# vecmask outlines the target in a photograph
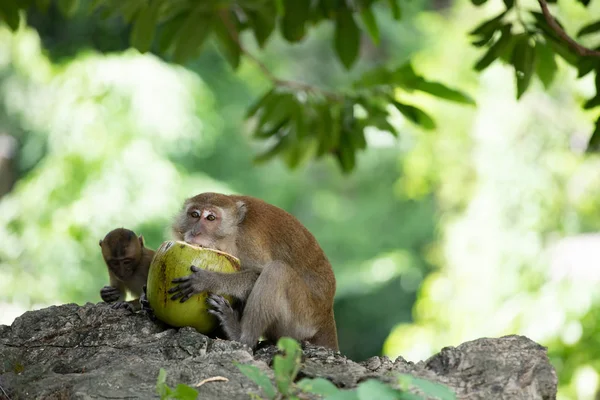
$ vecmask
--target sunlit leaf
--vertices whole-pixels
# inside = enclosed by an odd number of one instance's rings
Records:
[[[503,25],[502,21],[507,12],[506,10],[495,17],[489,20],[483,22],[472,30],[468,35],[487,35],[496,31],[500,29]]]
[[[178,384],[172,394],[172,397],[176,398],[178,400],[196,400],[198,396],[198,392],[193,388],[187,385],[183,384]]]
[[[474,99],[460,91],[448,87],[442,84],[437,82],[432,82],[423,80],[415,83],[413,87],[417,90],[425,92],[440,98],[459,103],[467,104],[471,105],[475,105]]]
[[[543,84],[545,88],[549,88],[554,79],[554,77],[557,71],[557,64],[555,58],[555,53],[548,45],[544,43],[538,42],[535,47],[536,53],[536,60],[535,65],[536,73],[539,78]]]
[[[375,16],[370,7],[364,6],[360,12],[362,20],[370,36],[375,44],[379,44],[380,40],[380,34],[379,30]]]
[[[270,399],[274,399],[276,396],[276,391],[269,378],[261,371],[257,367],[252,365],[242,364],[236,362],[235,364],[242,373],[260,387],[262,388],[266,396]]]
[[[491,63],[501,56],[504,51],[510,46],[512,41],[514,37],[511,33],[511,26],[506,24],[501,30],[501,35],[500,37],[475,64],[474,69],[477,71],[481,71],[488,67]]]
[[[338,10],[335,29],[335,49],[339,59],[346,68],[347,70],[351,68],[358,56],[360,47],[360,32],[353,15],[351,11],[345,7]]]
[[[326,379],[322,378],[313,378],[315,379],[304,378],[297,382],[298,388],[303,391],[324,396],[329,396],[338,393],[340,390],[330,381]]]
[[[392,104],[408,119],[414,123],[420,125],[425,129],[430,130],[435,129],[436,125],[432,118],[427,114],[418,108],[414,107],[415,106],[405,104],[395,100],[392,100]]]

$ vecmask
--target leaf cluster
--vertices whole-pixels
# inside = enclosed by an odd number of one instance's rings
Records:
[[[249,365],[237,364],[240,371],[260,387],[267,399],[272,400],[281,399],[296,400],[304,398],[303,394],[311,394],[326,400],[368,400],[372,399],[387,400],[420,400],[427,398],[409,392],[408,390],[411,386],[416,388],[427,396],[431,396],[443,400],[451,400],[456,399],[455,394],[445,386],[426,380],[403,374],[399,375],[398,380],[399,390],[376,379],[370,379],[360,383],[355,390],[341,390],[328,380],[323,378],[304,378],[295,383],[301,364],[301,349],[299,343],[292,339],[285,337],[279,340],[277,346],[283,353],[275,356],[273,362],[275,377],[275,387],[267,376],[256,367]],[[261,399],[260,395],[253,393],[252,398]]]
[[[525,10],[518,7],[514,0],[504,0],[505,11],[473,28],[469,35],[473,37],[472,45],[486,49],[473,68],[480,73],[497,60],[513,66],[516,85],[516,95],[519,100],[530,86],[533,75],[537,76],[547,90],[555,79],[557,69],[557,56],[578,70],[579,79],[591,72],[595,73],[596,95],[585,102],[583,108],[587,110],[600,106],[600,57],[587,54],[580,54],[567,39],[550,26],[543,13],[536,10]],[[600,33],[600,19],[582,27],[576,35],[577,40],[590,35]],[[588,145],[588,151],[598,151],[600,139],[600,117],[598,118],[595,129]],[[474,5],[480,6],[489,0],[471,0]],[[576,0],[587,8],[591,0]],[[559,27],[564,30],[563,26],[557,18],[553,17]],[[600,44],[591,50],[600,51]],[[556,0],[551,0],[546,3],[556,3]]]

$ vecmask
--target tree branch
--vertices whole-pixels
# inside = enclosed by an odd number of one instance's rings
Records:
[[[281,79],[275,76],[264,63],[263,63],[251,53],[246,50],[241,43],[239,36],[226,10],[221,10],[219,13],[219,17],[227,29],[229,34],[240,50],[240,52],[253,62],[272,83],[277,86],[287,87],[294,90],[299,90],[311,93],[317,93],[322,95],[329,99],[336,101],[341,101],[344,97],[337,93],[311,85],[299,82]]]
[[[560,38],[570,46],[578,55],[583,56],[600,57],[600,51],[594,50],[583,46],[578,43],[567,34],[560,26],[549,11],[548,6],[546,0],[538,0],[539,3],[546,21],[548,24]]]

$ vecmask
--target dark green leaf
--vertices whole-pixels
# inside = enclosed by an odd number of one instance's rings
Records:
[[[178,384],[175,389],[172,396],[178,400],[196,400],[198,396],[198,392],[196,390],[189,386],[184,384]]]
[[[149,4],[140,11],[136,18],[131,31],[130,38],[131,44],[141,52],[144,53],[150,49],[154,36],[154,31],[159,15],[159,9],[161,4],[161,0],[149,0]]]
[[[266,127],[260,127],[263,129],[256,129],[253,135],[254,137],[263,139],[268,138],[278,133],[288,125],[291,119],[290,117],[285,117],[280,120],[276,122],[270,124]]]
[[[214,24],[214,31],[216,35],[220,51],[234,70],[238,68],[240,62],[241,50],[238,41],[237,33],[234,28],[231,27],[226,19],[232,16],[226,14],[217,19]]]
[[[471,0],[471,3],[476,6],[479,6],[484,4],[488,1],[486,0]]]
[[[430,130],[435,129],[436,125],[432,118],[427,114],[421,110],[413,106],[402,103],[392,99],[391,103],[408,119],[414,123],[421,125],[425,129]]]
[[[46,13],[51,3],[51,0],[35,0],[36,8],[42,12],[42,13]]]
[[[256,156],[253,160],[255,164],[259,165],[270,160],[277,155],[283,152],[289,146],[290,140],[288,136],[284,136],[279,139],[272,147],[263,153]]]
[[[579,2],[585,6],[587,7],[590,3],[591,0],[578,0],[578,2]]]
[[[305,25],[309,17],[310,5],[310,1],[287,0],[283,0],[284,12],[281,22],[280,29],[283,37],[290,42],[298,42],[304,38],[306,31]]]
[[[546,89],[549,88],[554,79],[557,69],[557,64],[555,58],[555,53],[548,45],[544,43],[538,42],[535,47],[536,53],[536,61],[535,63],[536,73]]]
[[[388,0],[388,4],[392,12],[392,16],[394,20],[400,20],[402,16],[402,13],[400,5],[398,0]]]
[[[597,32],[600,31],[600,20],[593,23],[588,24],[581,28],[577,34],[577,37],[583,37],[581,36],[592,34]]]
[[[176,41],[176,36],[184,23],[187,17],[187,13],[182,13],[175,16],[171,19],[166,22],[161,26],[160,31],[158,42],[158,50],[162,53],[166,54],[169,50],[173,48]]]
[[[298,388],[303,391],[324,396],[329,396],[338,393],[340,390],[330,381],[326,379],[322,378],[315,378],[313,379],[305,378],[300,380],[297,384]]]
[[[505,25],[501,30],[501,35],[500,37],[477,62],[473,68],[477,71],[481,71],[488,67],[493,61],[500,57],[510,44],[514,37],[511,33],[511,25]]]
[[[276,95],[276,91],[274,87],[269,90],[265,94],[249,107],[246,113],[245,117],[246,119],[250,118],[255,115],[258,110],[271,98]]]
[[[600,63],[598,59],[591,57],[581,57],[576,65],[578,70],[578,78],[580,78],[586,75],[597,67]]]
[[[592,134],[588,142],[587,151],[588,152],[599,152],[600,150],[600,117],[598,117],[597,121],[596,119],[595,129]]]
[[[201,11],[197,10],[188,15],[185,21],[179,30],[175,43],[173,58],[175,62],[182,63],[196,53],[201,47],[212,30],[212,25],[216,16],[207,14]]]
[[[448,87],[442,84],[437,82],[432,82],[424,80],[416,83],[413,87],[413,89],[425,92],[440,98],[455,102],[472,105],[475,105],[475,101],[469,96],[457,90]]]
[[[269,126],[278,125],[283,120],[291,118],[291,115],[297,107],[294,94],[287,92],[283,93],[278,93],[266,99],[263,103],[262,112],[257,125],[257,130],[270,130]]]
[[[376,67],[370,70],[369,70],[362,75],[354,84],[354,88],[366,88],[376,86],[385,85],[389,85],[393,83],[393,73],[384,67]]]
[[[255,383],[262,388],[266,396],[270,399],[274,399],[276,396],[276,391],[269,378],[255,366],[242,364],[236,362],[235,364],[240,370],[243,374]]]
[[[514,5],[514,0],[503,0],[506,7],[506,9],[511,9]]]
[[[339,148],[335,153],[339,163],[344,173],[349,173],[354,169],[356,161],[356,156],[354,148],[353,150],[351,143],[345,138],[348,135],[342,134]]]
[[[68,17],[70,17],[74,15],[77,10],[79,6],[79,0],[58,0],[58,7],[62,14]]]
[[[530,44],[529,35],[523,34],[518,37],[513,50],[512,62],[515,69],[515,75],[517,86],[517,99],[520,99],[527,89],[530,83],[534,69],[535,57],[536,54],[535,49],[535,45]]]
[[[257,11],[246,11],[249,18],[249,22],[256,40],[260,48],[264,48],[265,45],[275,28],[276,22],[276,12],[274,4],[271,2],[267,2],[264,7]]]
[[[18,30],[20,18],[19,15],[19,9],[16,0],[0,0],[0,19],[6,23],[12,31]]]
[[[375,379],[369,379],[359,384],[357,388],[357,392],[359,400],[370,400],[374,399],[381,400],[395,400],[399,399],[401,392],[382,382]]]
[[[485,21],[472,30],[468,35],[487,35],[496,31],[502,28],[503,24],[502,25],[502,20],[508,11],[504,11],[495,17],[489,20]]]
[[[586,109],[591,109],[600,106],[600,96],[598,95],[596,95],[596,96],[590,99],[585,102],[583,108]]]
[[[378,45],[380,41],[380,34],[376,19],[370,7],[366,6],[362,8],[362,9],[360,14],[363,22],[370,36],[375,44]]]
[[[338,57],[346,69],[350,69],[354,63],[359,53],[360,45],[360,32],[358,27],[350,10],[346,8],[342,8],[337,12],[335,31],[335,47]]]

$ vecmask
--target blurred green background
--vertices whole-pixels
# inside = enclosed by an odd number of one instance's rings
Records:
[[[32,13],[27,18],[36,29],[20,29],[15,35],[0,25],[0,323],[9,324],[23,311],[68,302],[100,302],[99,289],[109,281],[97,242],[108,231],[121,225],[143,234],[152,249],[169,237],[168,224],[185,197],[211,190],[257,196],[293,213],[315,234],[333,264],[338,283],[335,309],[342,352],[356,361],[382,354],[418,361],[446,347],[480,337],[520,333],[549,347],[549,353],[560,380],[560,399],[593,399],[598,389],[600,364],[600,243],[600,157],[583,153],[594,116],[581,110],[581,101],[594,93],[593,75],[577,81],[575,71],[559,60],[559,75],[547,92],[537,80],[519,103],[515,100],[513,70],[498,63],[478,76],[471,67],[480,55],[468,42],[467,32],[494,13],[494,7],[475,8],[466,1],[447,2],[418,0],[407,3],[401,23],[380,12],[383,46],[378,49],[365,44],[363,63],[400,62],[412,58],[415,68],[427,77],[462,88],[477,100],[477,107],[467,107],[415,95],[414,101],[435,115],[439,129],[426,133],[398,116],[393,121],[400,138],[376,131],[368,137],[369,149],[359,155],[356,171],[346,177],[330,159],[315,161],[291,172],[278,159],[259,166],[251,162],[260,146],[249,137],[243,113],[269,85],[255,65],[245,62],[235,74],[212,45],[186,69],[127,48],[128,30],[116,21],[95,21],[80,15],[67,21],[53,8],[48,15]],[[332,27],[324,23],[300,44],[290,45],[275,37],[260,57],[278,75],[326,87],[342,85],[351,79],[330,51]],[[600,12],[600,1],[586,9],[573,4],[560,10],[573,21],[584,22]]]

